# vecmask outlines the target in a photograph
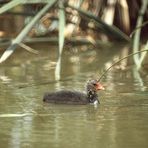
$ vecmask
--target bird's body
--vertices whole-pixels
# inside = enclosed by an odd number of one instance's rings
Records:
[[[95,103],[99,102],[97,93],[95,92],[98,90],[103,90],[104,88],[101,84],[96,81],[98,80],[92,80],[88,82],[87,83],[86,87],[86,91],[85,93],[76,91],[67,90],[63,90],[55,92],[51,92],[45,93],[44,98],[43,96],[43,101],[48,103],[65,104],[75,104],[79,105],[78,104],[82,105],[91,103]]]
[[[87,99],[85,98],[87,98],[87,94],[75,91],[65,90],[61,90],[61,91],[50,93],[45,93],[43,100],[44,101],[50,103],[66,104],[85,104],[89,103]]]

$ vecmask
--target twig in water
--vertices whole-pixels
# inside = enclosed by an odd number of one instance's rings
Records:
[[[148,49],[144,49],[146,50],[142,50],[128,55],[120,59],[114,63],[102,73],[98,80],[98,82],[102,79],[111,68],[118,63],[119,63],[123,60],[137,54],[148,51]]]
[[[18,45],[23,48],[32,53],[37,54],[38,54],[38,51],[37,51],[23,43],[19,43]]]

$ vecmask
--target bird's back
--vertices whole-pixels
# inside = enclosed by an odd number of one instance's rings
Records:
[[[75,91],[67,91],[63,90],[61,91],[60,91],[52,93],[45,93],[44,98],[43,96],[43,101],[46,102],[51,103],[66,104],[85,104],[89,103],[88,98],[87,100],[87,95],[84,93],[79,92]]]

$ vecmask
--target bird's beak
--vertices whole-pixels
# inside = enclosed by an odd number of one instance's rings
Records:
[[[96,89],[99,90],[105,90],[105,88],[103,87],[104,86],[99,83],[97,83]]]

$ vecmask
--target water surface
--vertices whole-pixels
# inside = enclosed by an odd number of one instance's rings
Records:
[[[62,89],[71,89],[83,91],[85,82],[90,78],[101,73],[108,63],[112,61],[115,57],[121,53],[121,46],[111,47],[108,49],[94,49],[90,47],[76,47],[69,49],[65,49],[62,57],[61,74],[61,81],[55,81],[55,77],[54,73],[55,69],[55,64],[57,57],[57,47],[50,47],[42,45],[38,46],[40,54],[38,55],[33,55],[23,51],[17,50],[10,59],[0,66],[0,125],[1,129],[0,134],[0,143],[1,147],[15,148],[38,147],[42,147],[59,148],[63,147],[72,148],[96,148],[100,147],[105,148],[140,148],[148,148],[148,98],[148,79],[147,75],[142,75],[135,70],[134,66],[130,65],[127,71],[111,70],[102,81],[106,88],[105,91],[100,92],[100,100],[101,104],[97,106],[89,105],[62,105],[44,104],[42,101],[43,94],[47,91],[54,91]]]

